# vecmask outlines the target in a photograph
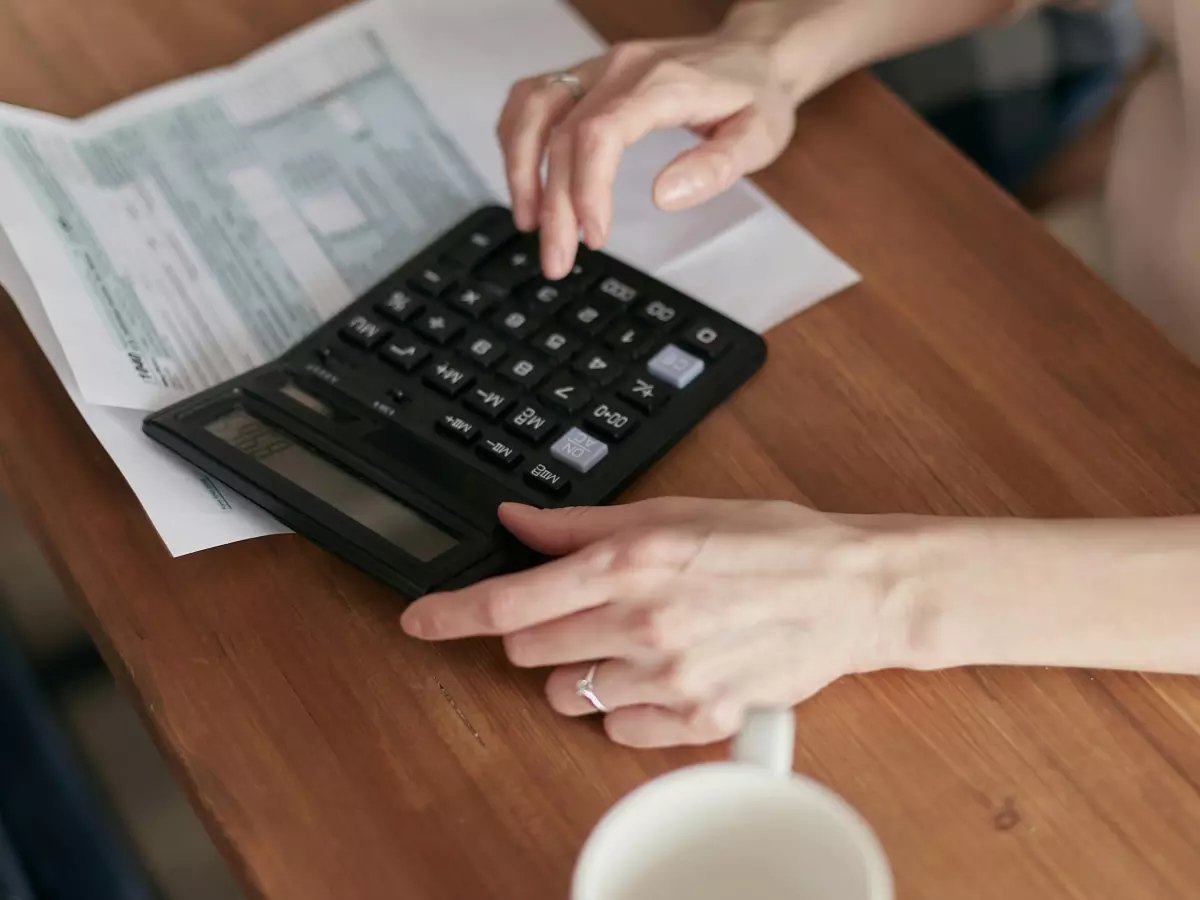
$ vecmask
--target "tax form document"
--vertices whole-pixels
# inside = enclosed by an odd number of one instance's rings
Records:
[[[172,82],[75,121],[0,104],[0,276],[86,421],[120,468],[173,555],[287,529],[140,434],[141,416],[274,358],[476,207],[507,198],[493,124],[512,81],[602,52],[605,45],[567,6],[555,0],[365,0],[338,11],[224,69]],[[760,331],[853,283],[859,276],[746,182],[688,213],[665,214],[650,203],[650,178],[695,138],[668,130],[633,145],[621,166],[615,190],[615,226],[608,250]]]

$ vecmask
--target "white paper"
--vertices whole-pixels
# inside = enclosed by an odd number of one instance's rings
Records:
[[[133,410],[95,406],[84,402],[29,276],[24,272],[8,239],[0,232],[0,283],[5,287],[80,413],[125,477],[171,553],[178,556],[245,539],[289,531],[261,509],[180,459],[177,455],[144,436],[140,427],[144,414]]]
[[[329,315],[477,202],[505,196],[503,167],[492,128],[510,82],[525,75],[558,69],[603,49],[598,39],[568,7],[550,0],[369,0],[326,18],[233,66],[157,88],[76,121],[0,106],[0,134],[7,130],[9,153],[0,152],[0,215],[0,276],[80,411],[124,474],[174,555],[287,529],[141,434],[142,413],[268,359]],[[666,162],[695,141],[685,132],[662,132],[634,146],[622,164],[615,195],[616,222],[609,251],[679,287],[752,328],[762,330],[856,281],[858,276],[747,182],[687,213],[663,214],[650,203],[650,181]],[[242,293],[229,287],[229,269],[213,264],[213,248],[246,237],[222,220],[220,202],[207,211],[215,229],[205,230],[168,195],[204,165],[190,165],[178,142],[163,141],[164,125],[178,127],[182,122],[206,135],[204,115],[218,108],[234,139],[289,121],[288,153],[271,155],[254,139],[243,157],[203,139],[182,142],[224,159],[214,188],[230,201],[261,246],[240,256],[246,275],[269,259],[275,277],[294,280],[289,319],[266,341]],[[114,337],[88,273],[95,259],[116,259],[148,332],[177,338],[166,360],[147,360]],[[94,231],[82,255],[63,236],[53,208],[12,161],[13,132],[70,187],[72,212]],[[372,206],[373,192],[346,189],[346,179],[319,177],[331,167],[352,166],[353,148],[366,144],[375,152],[405,147],[416,156],[388,170],[401,185],[385,215]],[[363,78],[381,80],[387,89],[364,98],[357,90]],[[97,180],[96,148],[116,170]],[[195,206],[210,201],[192,184],[188,197]],[[336,249],[347,238],[357,239],[349,253]],[[406,197],[409,215],[395,214]],[[154,165],[137,169],[149,152]]]

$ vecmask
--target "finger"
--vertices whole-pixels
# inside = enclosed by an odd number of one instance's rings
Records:
[[[502,524],[521,541],[538,552],[556,557],[567,554],[633,529],[645,529],[687,522],[713,510],[723,502],[696,498],[659,498],[637,502],[597,507],[568,507],[556,509],[542,509],[521,504],[503,503],[498,512]]]
[[[626,746],[640,748],[705,745],[727,740],[735,735],[744,717],[745,708],[735,700],[724,700],[693,710],[682,711],[660,706],[633,706],[613,711],[605,717],[604,726],[610,738],[616,743]]]
[[[579,226],[571,196],[572,171],[574,137],[564,123],[550,138],[547,158],[546,179],[540,213],[542,270],[547,279],[556,280],[565,277],[573,267],[579,239]]]
[[[550,131],[554,125],[573,105],[573,94],[568,86],[561,84],[547,84],[544,79],[527,79],[514,85],[499,119],[497,132],[504,159],[514,221],[519,230],[530,231],[537,227],[541,193],[541,165]]]
[[[686,82],[686,73],[674,75],[677,80],[663,78],[651,81],[635,93],[621,97],[589,115],[573,115],[564,121],[564,128],[573,127],[576,133],[573,173],[574,206],[583,225],[585,239],[593,248],[603,244],[611,230],[614,186],[622,156],[631,145],[655,130],[723,119],[737,112],[750,99],[740,91],[723,90],[719,86],[701,90]]]
[[[662,575],[657,572],[627,569],[611,571],[612,554],[601,546],[597,551],[580,553],[521,572],[489,579],[458,591],[431,594],[414,601],[401,616],[401,627],[412,636],[428,640],[447,640],[465,637],[509,634],[602,605],[619,596],[643,596]]]
[[[659,674],[694,700],[716,682],[763,655],[773,653],[779,643],[803,639],[805,605],[795,590],[776,582],[732,579],[701,573],[691,577],[649,576],[636,586],[646,595],[620,594],[610,602],[508,634],[504,643],[511,662],[522,667],[556,666],[607,658],[642,660],[670,659],[670,667]]]
[[[740,178],[769,164],[786,143],[788,134],[774,135],[764,116],[751,107],[736,114],[717,126],[703,142],[681,154],[665,167],[656,179],[653,190],[655,204],[664,210],[676,211],[700,204],[728,189]]]
[[[669,682],[659,676],[659,666],[618,659],[608,659],[598,665],[592,681],[592,691],[609,711],[640,705],[654,705],[670,707],[684,701],[670,690]],[[577,693],[577,684],[588,674],[591,663],[557,667],[547,679],[546,692],[551,707],[560,714],[573,717],[593,714],[599,711],[588,700]]]

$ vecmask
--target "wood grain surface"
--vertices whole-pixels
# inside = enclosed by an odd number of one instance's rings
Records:
[[[208,826],[251,892],[272,899],[564,898],[574,857],[588,831],[615,798],[662,770],[724,751],[629,752],[610,745],[595,723],[559,720],[541,699],[541,674],[510,670],[492,642],[430,647],[407,641],[397,629],[398,598],[297,536],[269,538],[171,560],[127,486],[74,409],[9,301],[0,296],[0,488],[11,494],[84,612],[108,660],[134,695]],[[1056,516],[1200,512],[1200,377],[1152,329],[867,76],[853,77],[802,110],[795,142],[758,183],[865,276],[863,284],[772,331],[767,369],[682,443],[636,489],[637,496],[667,493],[797,498],[829,510]],[[877,829],[894,867],[902,900],[1191,899],[1200,891],[1200,682],[1081,671],[963,670],[936,674],[885,673],[842,681],[799,709],[798,767],[844,795]],[[323,0],[0,0],[0,100],[74,116],[169,78],[230,61],[335,6]],[[581,0],[579,6],[608,38],[668,34],[712,24],[722,4],[682,0]]]

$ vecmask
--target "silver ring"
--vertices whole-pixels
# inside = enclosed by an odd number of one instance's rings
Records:
[[[546,76],[545,80],[548,85],[562,84],[568,87],[574,100],[577,101],[583,97],[585,90],[581,80],[578,76],[573,73],[566,71],[555,73]]]
[[[593,663],[584,678],[577,681],[575,690],[577,695],[585,699],[599,712],[608,713],[609,709],[600,701],[594,690],[594,680],[599,663]]]

